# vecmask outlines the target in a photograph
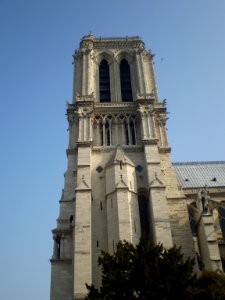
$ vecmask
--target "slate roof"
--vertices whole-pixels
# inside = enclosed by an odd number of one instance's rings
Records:
[[[176,172],[179,185],[184,188],[198,188],[207,186],[208,187],[225,187],[225,161],[211,161],[207,162],[191,162],[173,163],[173,166]]]

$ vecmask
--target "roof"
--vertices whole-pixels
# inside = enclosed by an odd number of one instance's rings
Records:
[[[176,172],[179,185],[183,188],[198,188],[207,186],[208,187],[225,187],[225,161],[211,161],[207,162],[183,162],[173,163],[173,166]]]
[[[122,148],[118,145],[117,146],[115,150],[110,159],[106,165],[107,166],[109,166],[120,163],[121,161],[124,164],[128,163],[129,164],[134,166],[134,164],[128,156],[127,158],[127,156],[124,152]]]

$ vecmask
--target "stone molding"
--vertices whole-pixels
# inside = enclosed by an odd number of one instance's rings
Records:
[[[143,152],[143,146],[141,145],[121,145],[121,147],[124,151],[125,152]],[[116,149],[116,145],[112,145],[114,146],[94,146],[92,147],[92,151],[97,152],[110,152],[115,150]]]
[[[171,153],[171,147],[159,147],[159,153]]]
[[[50,259],[50,262],[53,264],[72,264],[72,259]]]
[[[92,145],[92,141],[88,140],[90,141],[77,141],[77,145],[81,147],[90,147]]]
[[[59,203],[66,203],[71,202],[75,202],[75,198],[71,198],[73,199],[65,200],[64,199],[59,201]]]
[[[62,228],[58,229],[60,228],[56,228],[52,230],[53,235],[55,235],[60,236],[58,235],[62,236],[65,235],[63,236],[67,235],[71,235],[72,234],[72,230],[70,229],[60,229]]]
[[[144,145],[157,145],[158,143],[158,139],[157,138],[154,138],[150,139],[143,139],[142,142]]]

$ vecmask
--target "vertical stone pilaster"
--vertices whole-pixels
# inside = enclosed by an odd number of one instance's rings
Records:
[[[82,62],[82,96],[86,95],[86,78],[87,80],[86,75],[86,55],[84,50],[83,49]]]
[[[82,144],[78,144],[78,164],[77,162],[78,182],[76,192],[75,224],[74,237],[75,244],[74,245],[74,298],[77,299],[84,298],[87,292],[85,284],[86,283],[90,284],[92,281],[92,266],[91,262],[92,258],[91,233],[91,205],[92,201],[91,192],[91,154],[90,145]]]
[[[120,75],[119,62],[116,60],[113,61],[114,78],[114,86],[115,94],[114,92],[115,98],[115,102],[121,102],[121,90],[120,79]]]
[[[144,145],[145,149],[145,156],[147,167],[147,172],[149,184],[149,205],[151,212],[151,217],[152,223],[151,225],[153,229],[154,235],[154,239],[155,243],[163,243],[165,247],[172,247],[173,243],[171,228],[169,214],[169,210],[167,201],[165,193],[165,187],[160,178],[161,171],[160,166],[160,160],[158,151],[158,147],[156,143],[148,143]]]
[[[143,60],[142,53],[139,54],[140,62],[140,70],[142,77],[143,93],[145,96],[146,94],[146,82],[144,69]]]
[[[211,214],[209,213],[202,213],[198,215],[197,222],[197,226],[198,242],[199,248],[204,266],[205,270],[215,271],[219,272],[223,270],[218,245],[217,236],[215,231],[213,218]]]
[[[150,75],[152,82],[152,91],[155,95],[156,99],[156,101],[159,101],[158,90],[157,84],[155,76],[154,63],[153,59],[153,55],[151,55],[151,59],[150,68],[151,72],[150,70],[151,77]]]
[[[137,80],[138,86],[138,91],[140,95],[143,95],[144,91],[143,85],[143,81],[141,68],[140,61],[140,54],[138,53],[136,53],[136,66],[137,76],[138,82]]]

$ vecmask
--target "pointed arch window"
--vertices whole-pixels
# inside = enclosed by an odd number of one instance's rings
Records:
[[[100,102],[109,102],[111,101],[110,88],[110,80],[109,67],[108,62],[104,59],[103,59],[100,64],[99,69],[99,86]]]
[[[130,67],[126,59],[122,59],[120,63],[120,77],[121,89],[121,93],[122,101],[125,102],[131,102],[133,101],[132,92],[131,80],[130,73]]]

